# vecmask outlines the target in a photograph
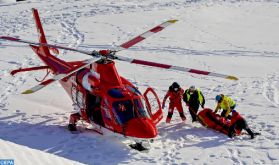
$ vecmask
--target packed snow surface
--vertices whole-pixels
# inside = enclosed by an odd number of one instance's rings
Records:
[[[44,75],[44,71],[21,73],[14,77],[9,74],[11,70],[22,67],[30,67],[37,66],[42,64],[29,47],[22,44],[0,41],[0,159],[14,159],[16,164],[118,164],[279,164],[279,33],[279,2],[270,0],[241,1],[187,0],[165,0],[161,1],[149,0],[91,0],[51,0],[41,1],[37,0],[18,2],[6,0],[0,0],[0,36],[13,36],[28,40],[37,41],[37,34],[30,8],[38,8],[47,37],[49,43],[60,43],[66,46],[88,50],[112,48],[153,27],[169,19],[178,19],[178,22],[146,40],[127,50],[118,53],[123,56],[221,73],[237,76],[240,80],[232,81],[220,78],[203,76],[180,72],[133,65],[123,62],[117,62],[117,67],[120,74],[133,82],[143,92],[149,86],[153,87],[162,100],[170,84],[175,81],[179,82],[184,89],[192,85],[199,87],[206,97],[206,107],[214,109],[215,105],[214,97],[218,94],[222,93],[230,96],[237,101],[237,109],[247,120],[252,129],[262,134],[251,141],[247,134],[230,140],[226,135],[207,129],[196,123],[192,123],[188,110],[184,107],[187,117],[186,123],[182,123],[176,111],[170,124],[165,124],[165,117],[168,109],[164,109],[164,119],[158,126],[159,134],[148,152],[143,153],[129,148],[123,139],[112,136],[103,136],[93,132],[84,130],[81,123],[79,134],[72,134],[67,131],[68,118],[73,109],[70,99],[58,83],[52,85],[32,95],[20,95],[21,92],[37,84],[34,78],[42,79]],[[61,50],[60,58],[67,60],[82,60],[90,57],[80,54]]]

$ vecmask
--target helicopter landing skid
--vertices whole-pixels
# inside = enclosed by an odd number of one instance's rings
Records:
[[[137,142],[134,144],[130,144],[129,146],[133,149],[137,150],[138,151],[149,151],[150,147],[150,144],[149,143]]]
[[[84,130],[93,131],[101,135],[104,135],[102,131],[100,129],[92,128],[87,128]]]

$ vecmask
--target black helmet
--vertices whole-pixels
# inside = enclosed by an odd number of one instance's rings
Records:
[[[173,82],[173,84],[171,86],[172,90],[176,92],[179,90],[180,86],[177,82]]]

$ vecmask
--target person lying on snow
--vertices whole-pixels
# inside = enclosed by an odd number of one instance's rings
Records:
[[[255,133],[251,131],[251,130],[248,126],[246,121],[237,111],[233,110],[232,109],[232,114],[230,128],[229,126],[228,136],[231,138],[235,136],[236,130],[240,131],[241,133],[242,129],[243,129],[247,131],[247,132],[251,137],[252,140],[256,134],[257,135],[260,133]]]
[[[232,117],[229,115],[234,108],[236,107],[236,102],[232,99],[229,97],[222,94],[215,96],[215,99],[217,103],[217,105],[215,109],[214,113],[217,113],[219,109],[223,109],[222,113],[221,114],[222,117],[225,117],[229,119]]]
[[[199,89],[195,88],[196,87],[192,85],[189,89],[187,89],[183,95],[183,99],[186,104],[187,105],[192,118],[192,122],[198,121],[197,120],[197,114],[200,104],[203,109],[204,107],[205,101],[204,97],[202,93]]]
[[[170,123],[173,113],[175,107],[177,109],[179,113],[182,120],[185,121],[186,119],[186,118],[183,111],[182,102],[182,98],[184,91],[177,82],[174,82],[169,88],[169,89],[165,96],[163,100],[162,107],[164,109],[167,98],[169,98],[169,106],[168,115],[166,119],[166,123]]]

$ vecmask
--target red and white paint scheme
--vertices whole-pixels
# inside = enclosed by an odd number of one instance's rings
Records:
[[[131,40],[124,43],[117,47],[116,51],[121,51],[119,50],[127,49],[136,44],[139,42],[140,42],[147,38],[155,33],[159,32],[165,28],[166,27],[176,22],[178,20],[169,20],[157,26],[142,34],[132,39]]]
[[[237,78],[232,76],[176,66],[128,58],[114,55],[119,51],[129,48],[153,34],[162,30],[166,27],[176,22],[178,20],[169,20],[136,37],[131,40],[120,45],[114,50],[108,50],[90,51],[66,47],[58,45],[48,44],[44,32],[37,9],[33,9],[33,13],[39,37],[39,42],[33,42],[12,37],[4,36],[0,36],[0,39],[28,44],[42,61],[46,65],[30,68],[22,68],[12,71],[11,74],[14,75],[20,72],[44,69],[48,70],[47,74],[52,73],[54,77],[44,80],[47,76],[37,85],[23,92],[23,94],[30,94],[36,92],[45,87],[57,81],[58,80],[71,98],[74,104],[81,111],[71,115],[69,125],[76,125],[77,121],[83,120],[90,124],[99,126],[111,131],[128,137],[144,139],[150,139],[155,138],[158,134],[156,126],[163,117],[161,105],[157,95],[152,88],[147,88],[143,94],[130,82],[126,79],[118,74],[114,60],[119,60],[137,64],[175,70],[183,71],[193,73],[213,76],[236,80]],[[63,49],[77,52],[100,58],[98,61],[94,58],[82,61],[75,61],[67,62],[51,54],[50,50],[58,55],[58,49]],[[102,134],[101,130],[97,131]]]
[[[184,67],[176,66],[165,64],[158,63],[147,61],[136,59],[129,58],[120,56],[117,56],[117,59],[122,61],[126,61],[131,63],[143,65],[166,69],[175,70],[187,72],[198,74],[210,76],[219,77],[232,80],[237,80],[239,79],[233,76],[217,73],[205,71],[194,69]]]

